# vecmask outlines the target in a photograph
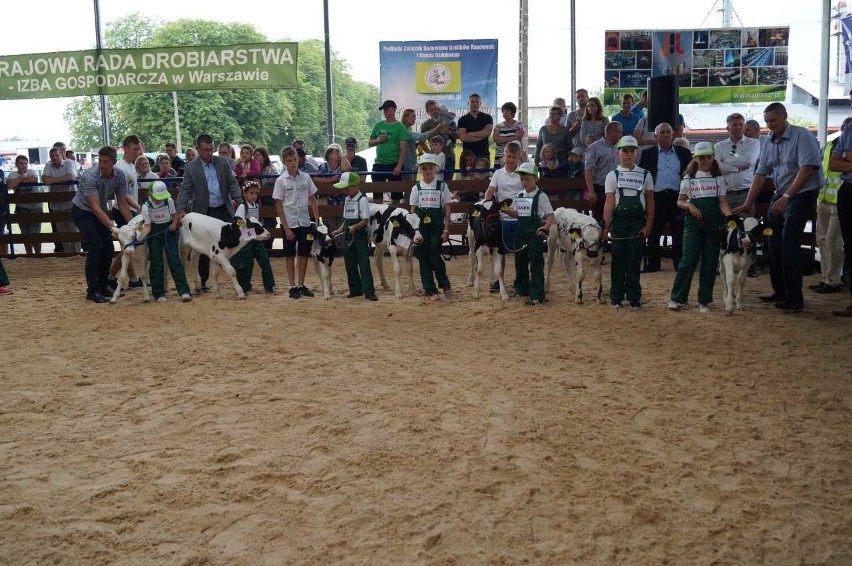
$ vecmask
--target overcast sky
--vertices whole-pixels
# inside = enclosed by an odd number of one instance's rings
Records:
[[[347,61],[355,79],[379,85],[379,40],[499,39],[498,99],[517,100],[518,68],[518,0],[464,1],[433,0],[413,2],[402,0],[329,0],[332,47]],[[577,2],[578,86],[593,89],[602,86],[604,70],[604,31],[608,29],[639,29],[721,27],[721,15],[713,10],[714,0],[613,0],[605,1],[583,0]],[[210,10],[210,0],[147,0],[140,2],[100,0],[102,22],[106,23],[137,11],[166,20],[193,18],[252,24],[271,40],[323,38],[323,4],[322,0],[228,2],[220,9]],[[0,55],[91,49],[95,43],[93,0],[28,0],[18,8],[5,10],[6,18],[0,38]],[[556,96],[570,97],[570,2],[566,0],[529,0],[529,89],[531,106],[549,105]],[[789,70],[792,77],[803,75],[816,78],[819,69],[821,0],[734,0],[734,7],[744,27],[790,26]],[[68,131],[61,114],[69,98],[28,101],[0,101],[0,138],[18,135],[30,139],[68,139]]]

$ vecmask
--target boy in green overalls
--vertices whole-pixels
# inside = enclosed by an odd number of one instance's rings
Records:
[[[626,295],[631,308],[638,309],[641,305],[641,293],[640,276],[642,256],[642,242],[651,231],[654,211],[653,188],[653,180],[648,171],[635,165],[638,143],[633,136],[624,136],[619,141],[617,146],[620,165],[606,176],[605,184],[604,228],[603,239],[611,236],[612,248],[610,306],[620,308]]]
[[[362,296],[371,301],[377,301],[369,260],[369,252],[367,230],[369,219],[369,205],[367,199],[359,190],[360,178],[358,174],[353,172],[344,172],[340,177],[340,181],[332,186],[336,188],[345,190],[347,196],[344,202],[344,223],[331,235],[338,235],[347,230],[347,238],[351,238],[351,244],[344,248],[343,253],[348,280],[349,292],[347,298]]]
[[[438,301],[441,297],[435,283],[435,277],[444,294],[444,298],[452,299],[452,290],[441,254],[441,244],[449,239],[450,209],[451,193],[446,183],[436,178],[437,162],[433,154],[425,154],[420,158],[419,169],[422,180],[413,186],[410,196],[411,211],[421,217],[420,232],[423,238],[418,256],[420,274],[426,299],[430,301]]]
[[[544,249],[543,238],[548,235],[553,219],[553,210],[548,196],[537,187],[538,171],[531,162],[523,162],[514,171],[520,176],[521,184],[524,190],[516,195],[507,214],[518,219],[518,224],[515,245],[520,247],[515,253],[515,265],[516,271],[515,288],[519,296],[528,296],[524,304],[529,306],[538,305],[545,301],[544,272]]]
[[[676,311],[687,303],[692,277],[700,259],[698,299],[700,313],[709,312],[720,252],[721,232],[725,217],[732,214],[726,198],[727,185],[715,157],[713,143],[700,141],[695,147],[692,160],[681,183],[677,206],[689,212],[684,223],[683,252],[674,281],[668,308]]]
[[[186,302],[191,300],[188,284],[178,250],[178,224],[179,220],[173,200],[164,182],[156,181],[150,185],[148,200],[140,207],[144,222],[142,231],[147,245],[150,264],[149,273],[153,295],[156,301],[162,303],[167,301],[165,294],[163,255],[165,250],[170,271],[182,300]]]

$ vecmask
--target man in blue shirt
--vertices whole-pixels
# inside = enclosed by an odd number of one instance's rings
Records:
[[[852,124],[848,124],[843,130],[841,137],[832,152],[829,162],[829,170],[841,172],[842,184],[837,193],[837,210],[844,244],[845,268],[848,277],[852,270]],[[852,304],[844,310],[832,311],[833,316],[852,318]],[[849,285],[850,293],[852,295],[852,285]]]
[[[611,121],[622,123],[622,129],[625,134],[629,135],[634,132],[638,124],[642,117],[632,111],[633,107],[634,99],[631,94],[624,94],[621,99],[621,111],[612,116]]]
[[[815,137],[809,130],[788,123],[786,109],[782,103],[769,104],[764,111],[764,120],[772,135],[762,147],[758,165],[745,203],[734,210],[734,213],[749,212],[767,177],[771,173],[776,188],[770,203],[769,222],[772,232],[769,241],[770,273],[773,295],[760,297],[762,301],[775,303],[776,307],[787,313],[797,313],[803,311],[801,241],[805,224],[812,216],[819,190],[824,183],[819,147]]]

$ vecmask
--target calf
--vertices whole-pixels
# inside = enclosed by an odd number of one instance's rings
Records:
[[[186,266],[186,273],[195,273],[195,291],[200,292],[200,276],[198,270],[199,253],[205,255],[210,259],[209,278],[214,296],[221,297],[217,275],[220,268],[232,278],[237,297],[244,300],[245,294],[236,277],[236,273],[229,259],[252,240],[267,240],[272,236],[257,219],[250,218],[229,223],[198,213],[188,213],[183,217],[180,232],[181,259],[186,260],[191,249],[192,271]]]
[[[583,300],[582,284],[587,271],[591,271],[591,276],[597,287],[596,295],[598,303],[602,303],[602,286],[601,265],[603,257],[602,244],[602,229],[595,219],[574,209],[559,208],[554,212],[555,220],[551,225],[548,242],[547,277],[545,287],[549,291],[551,272],[558,250],[564,251],[564,261],[569,280],[569,288],[575,295],[575,304],[582,304]]]
[[[324,300],[330,300],[332,291],[331,280],[331,267],[336,255],[337,247],[335,240],[329,233],[327,227],[323,225],[318,226],[312,223],[308,232],[308,239],[312,240],[311,249],[311,257],[313,261],[317,276],[322,284]]]
[[[732,316],[735,302],[737,311],[743,309],[743,292],[748,270],[756,255],[756,246],[759,237],[763,236],[766,228],[762,221],[752,217],[738,218],[728,224],[721,242],[721,252],[719,260],[719,272],[722,283],[726,314]]]
[[[480,298],[480,282],[484,269],[484,254],[487,249],[491,258],[492,270],[497,276],[502,301],[508,301],[509,297],[504,282],[504,269],[506,249],[503,239],[503,231],[500,211],[508,207],[513,199],[508,199],[498,202],[496,196],[492,195],[491,199],[487,201],[480,201],[470,206],[468,210],[468,227],[467,234],[469,249],[469,257],[470,267],[468,284],[473,288],[473,298]]]
[[[415,290],[413,274],[413,257],[414,251],[413,244],[418,244],[423,241],[420,232],[420,218],[415,214],[391,205],[381,205],[371,204],[369,222],[367,227],[370,240],[375,244],[374,259],[382,288],[386,289],[389,287],[383,271],[383,264],[384,252],[388,251],[392,259],[395,279],[395,294],[396,298],[402,298],[401,283],[400,279],[401,269],[399,259],[400,255],[405,258],[409,279],[409,291],[413,294]]]
[[[151,299],[149,292],[149,260],[147,246],[140,239],[141,231],[143,227],[143,215],[137,215],[121,228],[111,227],[112,234],[119,240],[122,248],[121,261],[121,268],[117,278],[117,285],[110,302],[115,305],[123,288],[127,288],[129,284],[128,269],[131,261],[135,261],[136,271],[143,283],[143,300],[148,303]]]

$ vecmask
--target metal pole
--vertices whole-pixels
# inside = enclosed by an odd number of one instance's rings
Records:
[[[523,122],[526,126],[524,139],[521,141],[525,157],[528,153],[529,117],[528,96],[528,0],[520,0],[519,27],[519,81],[518,104],[519,120]],[[496,100],[495,105],[500,104]]]
[[[334,123],[333,98],[332,70],[329,20],[328,0],[323,0],[324,10],[324,22],[325,54],[326,92],[327,118],[327,132],[328,144],[334,143],[335,126]]]
[[[830,28],[830,15],[831,9],[830,4],[830,0],[823,0],[821,49],[820,62],[819,99],[818,116],[818,142],[823,146],[826,142],[827,134],[829,70]]]
[[[570,93],[571,107],[572,111],[576,110],[576,98],[574,93],[578,90],[577,81],[577,75],[576,71],[577,67],[576,48],[576,9],[575,0],[571,0],[570,5],[570,27],[571,31],[570,44],[570,75],[571,89]]]
[[[182,152],[182,146],[180,126],[179,115],[178,100],[176,91],[172,91],[174,112],[174,116],[176,135],[176,140],[177,152]]]
[[[104,141],[104,145],[110,145],[110,133],[109,131],[107,98],[104,94],[100,94],[100,109],[102,124],[102,136]],[[100,16],[99,4],[99,0],[93,0],[94,4],[96,41],[97,54],[100,55],[103,48],[102,40]]]

